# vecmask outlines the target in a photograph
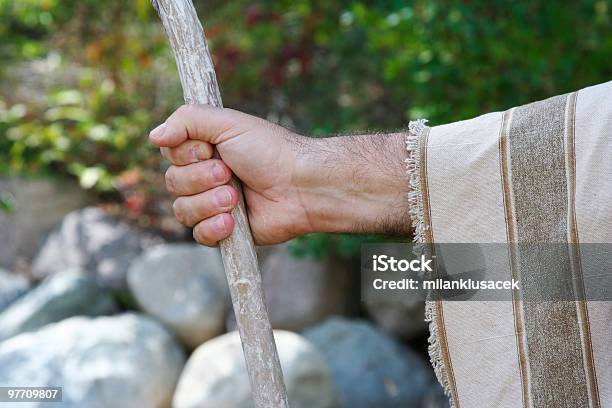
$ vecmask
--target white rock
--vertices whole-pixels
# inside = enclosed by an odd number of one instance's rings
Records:
[[[110,293],[99,286],[93,277],[87,275],[78,270],[72,270],[61,273],[55,274],[47,278],[39,285],[14,302],[0,314],[0,341],[20,333],[37,329],[47,324],[57,322],[64,319],[78,315],[95,316],[114,313],[117,309],[116,304]]]
[[[359,277],[349,267],[346,263],[338,262],[330,258],[319,261],[306,257],[296,257],[288,251],[287,245],[277,245],[267,248],[262,256],[260,250],[261,270],[267,308],[272,325],[276,329],[281,329],[293,331],[300,331],[329,316],[349,314],[359,308],[358,299],[351,296],[355,284],[354,280]],[[227,319],[227,327],[231,330],[236,328],[234,314],[230,313]]]
[[[433,372],[422,357],[398,342],[367,321],[359,319],[334,318],[330,318],[306,331],[304,335],[323,355],[330,368],[342,407],[355,408],[417,408],[434,381]]]
[[[229,292],[219,251],[215,249],[192,244],[167,244],[152,248],[144,253],[131,266],[128,273],[128,285],[138,304],[143,311],[156,317],[175,331],[181,340],[189,346],[194,348],[210,338],[222,333],[224,326],[224,318],[229,305]]]
[[[28,281],[24,276],[7,271],[0,268],[0,312],[21,296],[28,290],[30,285]]]
[[[173,408],[194,408],[198,407],[215,408],[250,408],[254,406],[251,400],[249,382],[238,332],[231,332],[207,342],[200,346],[191,356],[180,378],[173,400]],[[322,357],[312,345],[302,337],[292,332],[276,330],[275,337],[291,408],[327,408],[336,407],[336,397],[329,371]]]
[[[173,336],[157,322],[150,318],[133,314],[92,319],[80,317],[71,318],[56,324],[49,325],[39,331],[22,334],[0,343],[0,386],[63,386],[62,408],[131,408],[135,407],[150,408],[168,407],[177,380],[184,363],[183,352]],[[49,403],[19,403],[20,407],[47,407]]]
[[[81,210],[72,212],[65,217],[57,228],[49,235],[35,259],[32,266],[32,272],[35,277],[40,278],[74,267],[78,267],[95,275],[99,283],[105,286],[122,289],[125,287],[125,279],[128,268],[131,263],[145,248],[149,247],[160,240],[138,229],[107,214],[99,208],[93,207],[88,207]]]

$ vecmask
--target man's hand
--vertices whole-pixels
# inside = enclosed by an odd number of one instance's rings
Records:
[[[230,212],[238,203],[238,192],[226,184],[234,173],[242,182],[249,219],[255,242],[262,245],[277,243],[311,232],[343,232],[408,234],[410,227],[407,206],[408,184],[404,176],[405,149],[402,134],[355,136],[316,139],[298,135],[264,120],[229,109],[214,108],[204,105],[185,105],[173,113],[166,121],[151,132],[150,139],[173,164],[166,173],[167,189],[177,196],[173,206],[176,217],[181,223],[194,228],[194,238],[203,245],[213,246],[231,234],[234,222]],[[213,144],[221,158],[212,158]]]

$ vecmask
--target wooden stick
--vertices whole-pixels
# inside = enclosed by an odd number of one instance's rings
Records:
[[[235,223],[234,231],[230,237],[220,242],[220,246],[238,328],[242,342],[245,359],[255,406],[259,408],[288,407],[287,397],[278,355],[271,326],[265,305],[261,279],[252,237],[245,208],[244,200],[241,193],[239,204],[232,212]],[[186,104],[208,104],[218,107],[223,107],[213,64],[207,46],[203,29],[191,0],[152,0],[152,4],[159,14],[174,54],[184,94]],[[240,181],[234,177],[229,184],[242,192]]]

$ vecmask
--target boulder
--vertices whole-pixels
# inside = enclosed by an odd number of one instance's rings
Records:
[[[44,178],[30,179],[15,177],[0,178],[0,198],[10,203],[11,211],[0,211],[0,267],[12,269],[18,266],[24,261],[29,262],[34,256],[48,233],[65,215],[89,202],[89,196],[74,182],[53,180]]]
[[[351,295],[357,292],[353,288],[358,288],[357,276],[351,271],[349,265],[334,260],[330,257],[320,261],[305,257],[296,257],[288,251],[287,245],[277,245],[266,249],[260,257],[260,263],[267,308],[273,328],[295,331],[300,331],[331,315],[338,315],[349,314],[358,307],[358,299]],[[229,330],[236,329],[235,317],[231,311],[227,319],[227,326]]]
[[[427,394],[421,402],[418,408],[451,408],[450,403],[449,397],[445,395],[444,390],[440,384],[436,381],[431,387]]]
[[[116,305],[110,294],[98,286],[95,280],[77,270],[73,270],[49,277],[38,286],[13,303],[0,314],[0,341],[20,333],[37,329],[47,324],[59,321],[73,316],[80,315],[94,316],[112,313],[116,311]]]
[[[29,288],[29,282],[24,276],[7,271],[0,268],[0,312],[25,293]]]
[[[131,266],[128,273],[128,286],[140,308],[147,313],[156,317],[176,332],[179,338],[187,345],[193,348],[223,332],[225,315],[229,306],[229,291],[220,254],[217,248],[208,248],[193,244],[164,244],[145,251]]]
[[[365,307],[368,314],[376,324],[392,335],[405,339],[411,339],[422,335],[427,332],[427,324],[424,319],[424,302],[409,302],[403,303],[395,299],[388,299],[381,298],[374,301],[365,301]]]
[[[359,408],[373,408],[377,407],[394,408],[416,408],[433,384],[433,372],[422,358],[387,335],[365,320],[337,318],[328,319],[322,323],[305,331],[304,336],[314,344],[324,356],[330,368],[342,407]]]
[[[184,363],[184,354],[174,337],[160,324],[150,318],[133,314],[125,314],[119,316],[92,318],[75,317],[47,326],[39,331],[22,334],[0,343],[0,386],[62,386],[63,408],[125,408],[141,407],[146,408],[157,408],[168,407],[177,380]],[[47,407],[49,403],[30,403],[23,406],[34,407]]]
[[[160,242],[160,239],[145,233],[139,229],[117,219],[107,214],[101,209],[94,207],[88,207],[81,210],[75,211],[67,215],[56,229],[49,235],[35,259],[32,266],[32,272],[35,278],[42,278],[51,274],[59,272],[72,267],[77,267],[94,274],[101,285],[121,289],[125,288],[125,281],[128,268],[132,261],[146,248]]]
[[[238,332],[231,332],[202,344],[191,356],[180,378],[173,400],[173,408],[194,408],[198,407],[217,408],[249,408],[254,407],[251,399],[249,382]],[[335,393],[328,368],[319,352],[307,341],[297,334],[285,331],[275,331],[275,337],[291,408],[328,408],[337,406]]]

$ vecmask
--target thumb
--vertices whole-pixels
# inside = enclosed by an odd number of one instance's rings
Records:
[[[230,132],[240,123],[251,118],[250,116],[234,110],[225,108],[218,108],[207,105],[183,105],[176,110],[164,123],[153,129],[149,135],[151,143],[159,147],[174,147],[179,145],[188,139],[199,140],[214,144],[218,144],[232,137],[234,132]]]

